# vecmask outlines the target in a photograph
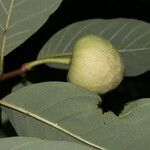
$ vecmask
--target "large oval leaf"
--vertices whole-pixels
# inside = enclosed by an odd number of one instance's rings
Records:
[[[82,115],[87,114],[86,118],[90,117],[90,120],[88,122],[88,126],[87,130],[92,127],[96,127],[96,124],[91,124],[91,121],[94,121],[94,116],[96,112],[99,114],[99,111],[97,111],[97,104],[101,101],[100,97],[96,94],[85,89],[74,85],[69,83],[53,82],[46,82],[38,84],[29,85],[21,89],[14,92],[4,99],[8,100],[11,104],[16,105],[21,108],[29,112],[33,112],[33,115],[36,115],[40,117],[39,119],[35,119],[35,118],[25,114],[20,113],[12,109],[3,108],[8,114],[11,122],[19,136],[29,136],[38,137],[51,140],[61,140],[74,141],[78,142],[81,140],[82,142],[89,143],[89,142],[85,140],[78,137],[78,133],[80,133],[87,125],[87,121],[81,126],[76,124],[82,120]],[[93,111],[94,115],[90,115]],[[68,122],[68,118],[72,120]],[[76,121],[71,119],[76,118]],[[73,127],[71,130],[68,128]],[[64,123],[66,124],[64,128]],[[74,131],[76,132],[74,135]]]
[[[19,135],[39,137],[44,139],[73,141],[74,142],[81,142],[89,146],[99,149],[109,149],[113,150],[120,149],[124,149],[128,150],[136,148],[138,150],[142,147],[145,147],[145,150],[150,148],[149,140],[150,136],[150,120],[149,116],[150,112],[150,99],[143,99],[133,102],[126,106],[124,110],[119,117],[110,112],[103,114],[101,110],[97,108],[97,104],[100,100],[99,96],[91,92],[69,83],[53,82],[54,83],[47,82],[43,83],[31,85],[17,91],[9,95],[3,100],[0,103],[3,109],[7,112],[12,123],[16,130]]]
[[[22,137],[13,137],[11,138],[6,138],[0,139],[0,144],[1,150],[17,150],[15,149],[20,150],[91,150],[93,149],[79,144],[69,142],[61,141],[63,142],[53,141],[48,141],[36,138]]]
[[[98,19],[91,19],[93,20],[89,20],[78,22],[68,26],[57,33],[50,39],[40,52],[38,58],[39,59],[52,56],[58,56],[71,55],[72,53],[73,47],[76,41],[82,36],[88,34],[94,34],[99,35],[109,40],[118,50],[121,54],[124,60],[126,69],[125,70],[125,75],[128,76],[132,76],[140,74],[146,71],[150,70],[150,25],[147,23],[141,21],[130,19],[112,19],[108,20]],[[67,66],[49,65],[54,67],[63,68]]]
[[[6,55],[10,52],[15,48],[21,44],[36,31],[41,27],[41,26],[48,18],[58,7],[60,4],[62,0],[0,0],[0,55],[1,59],[4,55]]]

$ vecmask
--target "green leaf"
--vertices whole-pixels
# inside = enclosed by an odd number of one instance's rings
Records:
[[[10,137],[12,138],[8,138],[0,139],[0,144],[1,150],[17,150],[15,149],[20,150],[91,150],[93,149],[79,144],[69,142],[61,141],[63,142],[53,141],[49,141],[36,138],[22,137]]]
[[[89,142],[85,140],[78,137],[78,134],[86,128],[86,130],[93,128],[97,126],[97,124],[91,124],[94,120],[96,114],[100,114],[101,110],[97,109],[97,104],[101,101],[100,97],[96,94],[85,89],[74,85],[69,83],[59,82],[45,82],[43,83],[35,84],[27,86],[17,91],[12,93],[4,98],[6,102],[12,105],[17,106],[17,110],[20,108],[24,110],[25,114],[19,112],[12,109],[7,108],[3,107],[3,110],[6,111],[9,116],[10,120],[16,131],[20,136],[26,136],[39,137],[43,139],[53,140],[57,140],[76,141],[76,142],[81,141],[85,143]],[[80,125],[83,116],[87,115],[86,116],[86,120],[90,117],[88,121],[84,120]],[[34,116],[29,116],[32,114]]]
[[[10,119],[18,134],[22,136],[27,136],[38,137],[44,139],[62,141],[62,140],[81,143],[81,142],[89,146],[93,146],[93,148],[102,149],[102,150],[106,149],[117,150],[115,149],[127,150],[134,149],[135,146],[137,150],[141,150],[141,147],[147,147],[149,150],[150,126],[150,121],[149,117],[150,111],[150,98],[138,100],[127,105],[124,110],[119,117],[110,112],[103,114],[101,109],[97,107],[98,102],[101,101],[100,97],[96,94],[86,90],[82,88],[69,83],[57,82],[46,82],[27,86],[5,97],[0,103],[2,107],[8,114]],[[142,146],[138,146],[141,144]]]
[[[38,58],[39,59],[52,56],[58,56],[71,55],[72,53],[73,47],[76,42],[80,37],[84,35],[91,34],[99,35],[104,38],[105,38],[111,42],[118,50],[121,54],[124,60],[125,64],[125,75],[128,76],[133,76],[138,75],[146,71],[150,70],[150,26],[148,23],[136,20],[130,19],[106,19],[108,20],[100,19],[94,19],[90,20],[87,20],[75,23],[68,26],[63,29],[54,35],[47,43],[40,52]],[[47,64],[50,66],[58,68],[68,68],[65,66],[61,66],[53,64],[53,65]]]
[[[17,84],[13,87],[11,92],[14,92],[24,87],[32,84],[32,83],[28,81],[27,80],[25,84],[21,82]]]
[[[1,63],[0,68],[2,71],[3,56],[7,55],[9,53],[14,49],[21,44],[35,32],[39,29],[52,13],[57,9],[60,4],[62,0],[1,0],[0,3],[0,57],[1,57],[0,61]]]

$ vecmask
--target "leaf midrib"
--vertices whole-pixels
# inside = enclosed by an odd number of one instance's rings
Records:
[[[6,22],[3,34],[2,44],[0,52],[0,66],[1,72],[0,73],[3,73],[3,68],[4,54],[6,43],[7,38],[7,34],[9,26],[11,14],[13,9],[14,1],[16,0],[12,0],[10,4],[10,7],[8,13]]]
[[[57,129],[58,130],[59,130],[72,137],[82,142],[83,143],[93,147],[93,148],[101,150],[106,150],[106,149],[100,146],[90,142],[77,135],[73,133],[72,133],[64,128],[61,127],[56,123],[51,122],[47,120],[42,117],[41,117],[38,115],[28,111],[22,108],[7,102],[3,100],[1,100],[0,102],[0,106],[1,105],[5,107],[7,107],[22,113],[29,116],[34,118],[42,122],[47,124],[52,127]]]

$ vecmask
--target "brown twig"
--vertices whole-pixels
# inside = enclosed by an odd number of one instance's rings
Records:
[[[0,76],[0,81],[4,81],[5,80],[16,76],[21,75],[26,72],[30,70],[24,65],[22,67],[16,70],[3,74]]]

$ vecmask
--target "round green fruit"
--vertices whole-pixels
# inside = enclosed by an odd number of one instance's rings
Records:
[[[109,41],[98,36],[92,35],[88,35],[83,37],[82,37],[78,40],[76,44],[75,44],[69,69],[67,78],[69,82],[80,86],[95,92],[99,94],[103,94],[115,88],[119,85],[123,78],[124,74],[124,64],[122,59],[119,53],[112,45]]]

